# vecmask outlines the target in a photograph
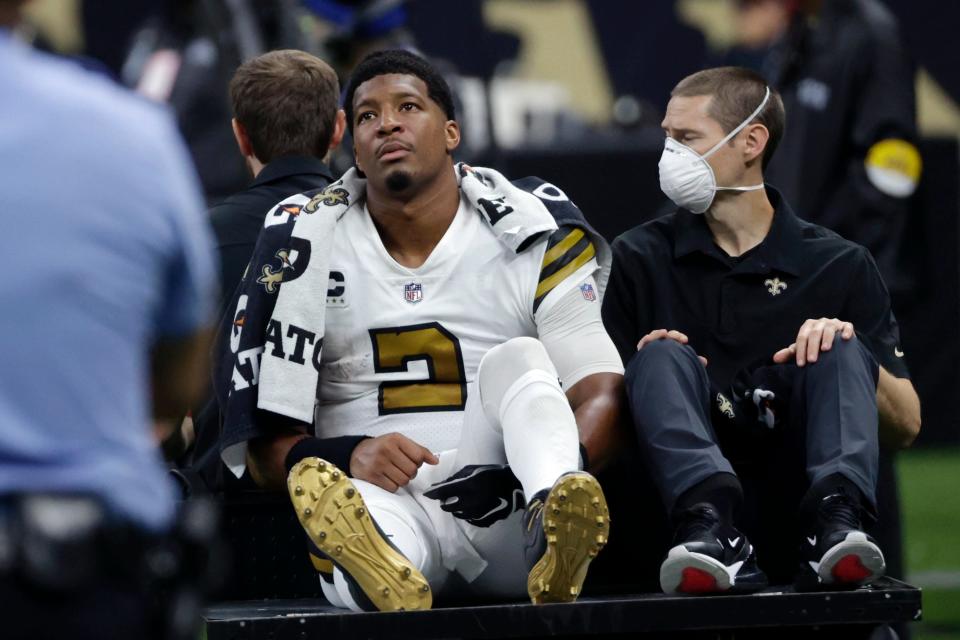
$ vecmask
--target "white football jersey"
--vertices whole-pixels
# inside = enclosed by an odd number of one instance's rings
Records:
[[[424,264],[415,270],[399,265],[387,252],[367,210],[356,206],[347,212],[336,227],[331,261],[315,423],[317,437],[364,434],[376,437],[397,430],[435,452],[457,447],[468,393],[476,391],[473,385],[481,358],[490,348],[516,336],[538,337],[537,321],[563,293],[582,283],[598,268],[593,246],[580,230],[563,229],[517,255],[500,241],[480,214],[470,209],[463,201],[450,227]]]

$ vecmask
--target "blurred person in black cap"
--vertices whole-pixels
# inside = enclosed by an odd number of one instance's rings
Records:
[[[729,53],[726,61],[753,67],[781,92],[790,120],[776,157],[772,161],[766,176],[806,218],[870,249],[886,282],[895,297],[911,287],[910,279],[901,262],[899,251],[910,207],[910,198],[919,183],[922,165],[917,147],[914,65],[906,52],[894,14],[878,0],[742,0],[740,21],[741,45]]]
[[[21,1],[0,0],[0,156],[4,170],[0,176],[0,255],[27,271],[0,284],[0,348],[5,356],[0,371],[0,599],[4,604],[3,637],[48,638],[67,632],[72,638],[193,637],[201,603],[194,583],[205,560],[204,539],[214,531],[213,521],[189,506],[177,518],[173,487],[163,467],[152,428],[152,417],[168,420],[183,412],[201,388],[216,285],[211,242],[196,177],[172,119],[162,110],[74,64],[37,53],[15,40],[8,29],[17,22]]]
[[[610,284],[603,306],[604,321],[626,364],[625,383],[640,450],[676,528],[674,542],[660,568],[660,587],[670,594],[757,590],[767,585],[766,571],[776,583],[793,578],[803,588],[863,585],[885,573],[882,550],[863,529],[862,515],[875,513],[879,439],[896,446],[908,446],[920,430],[920,407],[899,347],[899,333],[884,283],[867,250],[793,214],[787,199],[763,179],[784,127],[784,105],[759,75],[744,68],[726,67],[705,70],[684,78],[674,89],[662,125],[667,136],[660,164],[660,186],[678,210],[630,231],[615,240]]]
[[[346,127],[344,111],[338,109],[339,85],[335,71],[319,58],[299,50],[279,50],[263,54],[242,64],[233,75],[229,89],[233,112],[232,127],[237,146],[253,178],[248,188],[230,196],[212,208],[210,214],[219,252],[222,293],[217,309],[220,315],[244,273],[269,210],[278,202],[292,195],[326,187],[334,178],[324,158],[339,145]],[[196,420],[197,444],[191,455],[192,482],[201,478],[205,488],[222,488],[233,476],[224,474],[215,445],[219,432],[219,410],[212,399],[198,414]]]

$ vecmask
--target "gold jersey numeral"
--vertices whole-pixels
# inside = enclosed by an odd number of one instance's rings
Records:
[[[438,322],[422,324],[369,330],[373,345],[374,367],[376,373],[392,373],[408,371],[409,362],[420,360],[426,361],[429,376],[425,380],[384,382],[379,385],[378,399],[379,415],[399,413],[464,410],[467,396],[464,364],[459,340]]]

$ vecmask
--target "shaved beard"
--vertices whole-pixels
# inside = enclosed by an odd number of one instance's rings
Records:
[[[401,170],[388,175],[385,182],[386,187],[393,193],[400,193],[408,189],[412,184],[412,178],[410,174]]]

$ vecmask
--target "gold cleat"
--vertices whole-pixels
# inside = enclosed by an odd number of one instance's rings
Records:
[[[360,494],[349,478],[333,465],[319,458],[311,457],[301,461],[292,468],[287,479],[288,491],[299,521],[315,545],[344,571],[352,582],[363,591],[373,607],[381,611],[420,610],[429,609],[432,604],[432,594],[427,580],[407,558],[391,545],[372,520]]]
[[[609,510],[600,485],[594,477],[584,471],[562,475],[548,493],[541,508],[535,499],[528,508],[527,528],[528,548],[533,547],[529,538],[538,536],[546,543],[540,542],[538,546],[545,546],[545,550],[528,574],[528,593],[533,604],[574,602],[579,596],[590,564],[606,543],[610,524]]]

